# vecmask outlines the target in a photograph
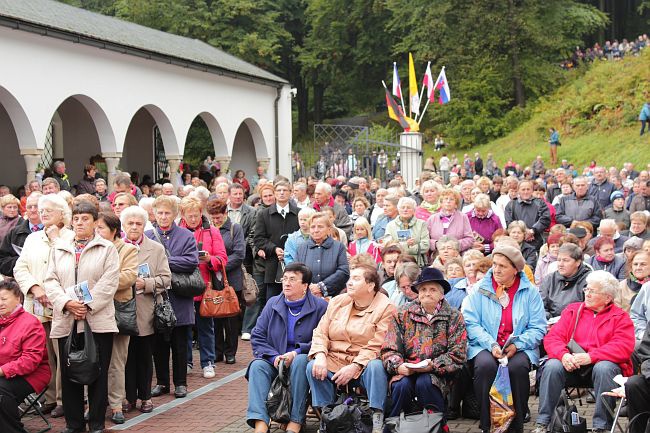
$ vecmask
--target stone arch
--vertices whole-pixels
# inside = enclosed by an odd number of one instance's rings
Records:
[[[43,143],[37,143],[32,126],[23,108],[19,102],[8,90],[1,86],[0,87],[0,105],[2,105],[6,111],[13,126],[18,143],[19,149],[23,150],[30,149],[43,148]]]
[[[218,121],[211,113],[205,112],[201,112],[198,116],[203,120],[208,128],[210,135],[212,139],[215,155],[219,156],[221,155],[225,156],[229,154],[225,136],[221,127]]]
[[[250,118],[246,118],[242,123],[246,125],[249,130],[253,140],[257,160],[269,158],[269,154],[266,141],[259,125],[254,119]]]
[[[179,146],[174,129],[169,118],[165,112],[157,106],[152,104],[148,104],[142,107],[143,108],[148,111],[155,121],[161,135],[166,156],[177,155],[181,155]]]

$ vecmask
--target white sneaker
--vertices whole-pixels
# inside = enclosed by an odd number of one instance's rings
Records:
[[[249,333],[242,333],[241,338],[241,340],[246,341],[250,341],[251,337],[251,334]]]
[[[210,379],[215,377],[215,374],[214,367],[211,363],[204,367],[203,370],[203,377],[207,379]]]

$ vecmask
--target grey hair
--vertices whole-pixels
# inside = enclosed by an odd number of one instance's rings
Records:
[[[612,274],[607,271],[601,270],[597,270],[588,274],[586,278],[587,285],[597,285],[603,292],[605,294],[609,296],[615,300],[619,291],[619,281]]]
[[[295,182],[293,186],[298,189],[302,191],[306,191],[307,190],[307,186],[305,183],[301,182]]]
[[[527,228],[527,227],[524,221],[519,220],[515,220],[510,223],[507,228],[508,232],[510,231],[514,228],[519,228],[525,235]]]
[[[174,189],[174,185],[173,184],[168,182],[169,183],[164,183],[162,186],[162,188],[170,188],[170,186],[173,190]]]
[[[390,194],[386,196],[385,196],[384,200],[394,205],[394,206],[398,206],[399,201],[400,199],[401,198],[396,195]]]
[[[483,193],[479,193],[475,198],[473,203],[475,208],[479,208],[484,209],[482,208],[490,209],[491,207],[491,202],[489,196]]]
[[[599,227],[601,229],[604,227],[608,227],[612,228],[616,231],[618,231],[618,225],[617,225],[615,220],[613,219],[602,219]]]
[[[401,277],[405,276],[413,283],[416,281],[420,273],[420,268],[416,263],[410,262],[403,262],[405,263],[400,263],[396,266],[394,274],[395,280],[398,284]]]
[[[446,244],[447,245],[452,245],[453,248],[460,252],[460,242],[455,238],[451,236],[445,236],[447,235],[443,236],[437,241],[436,245]]]
[[[61,211],[63,216],[63,222],[65,226],[69,226],[71,222],[72,212],[68,204],[64,198],[57,194],[48,194],[40,197],[38,203],[38,207],[40,211],[46,204],[50,205],[55,209]]]
[[[570,256],[573,260],[582,261],[583,259],[583,251],[578,245],[568,242],[559,247],[558,254],[564,253]]]
[[[145,197],[141,198],[138,204],[138,205],[146,211],[153,208],[153,204],[155,200],[155,198],[151,197]]]
[[[439,194],[443,189],[442,185],[434,180],[428,180],[424,182],[423,182],[420,188],[420,193],[423,194],[425,188],[434,188]]]
[[[331,195],[332,191],[332,186],[327,183],[323,182],[319,182],[316,186],[315,189],[320,189],[327,193]]]
[[[148,221],[148,214],[146,210],[139,206],[129,206],[122,210],[120,216],[120,220],[123,226],[125,225],[128,219],[135,218],[139,218],[145,225]]]
[[[410,197],[401,197],[398,202],[397,206],[400,207],[408,205],[409,206],[413,209],[417,208],[417,204],[415,200]]]
[[[199,198],[201,200],[206,200],[209,198],[210,192],[208,189],[203,186],[198,186],[189,194],[190,196]]]

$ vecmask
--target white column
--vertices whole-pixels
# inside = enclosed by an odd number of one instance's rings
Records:
[[[170,155],[166,156],[169,168],[169,177],[171,182],[174,186],[176,191],[180,185],[179,182],[180,179],[179,174],[179,168],[182,161],[182,156],[178,155]]]
[[[39,149],[21,149],[20,152],[23,157],[25,161],[26,171],[26,184],[35,179],[36,173],[38,169],[38,166],[41,161],[43,150]]]
[[[415,185],[415,180],[420,176],[422,168],[422,140],[423,136],[421,133],[413,132],[400,133],[400,170],[403,178],[406,183],[408,189],[412,189]]]
[[[113,192],[114,186],[114,181],[117,173],[117,169],[120,163],[122,155],[121,153],[102,153],[102,157],[104,158],[107,168],[107,185],[109,193]]]
[[[227,156],[215,156],[215,160],[219,163],[220,167],[220,175],[225,177],[228,172],[231,160],[231,157]]]

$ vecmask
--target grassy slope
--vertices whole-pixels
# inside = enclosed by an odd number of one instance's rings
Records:
[[[559,129],[562,145],[558,149],[558,159],[566,159],[580,167],[587,165],[593,158],[600,164],[620,166],[625,161],[634,162],[636,167],[645,167],[650,161],[650,134],[639,137],[638,114],[644,101],[650,99],[650,47],[640,57],[630,57],[618,62],[599,62],[573,80],[536,104],[531,119],[508,135],[485,145],[476,146],[471,149],[451,149],[460,159],[465,152],[480,152],[483,157],[492,152],[501,168],[510,156],[523,166],[528,165],[540,153],[547,163],[549,159],[548,143],[548,128],[553,126]],[[433,154],[431,146],[427,146],[426,156]]]

